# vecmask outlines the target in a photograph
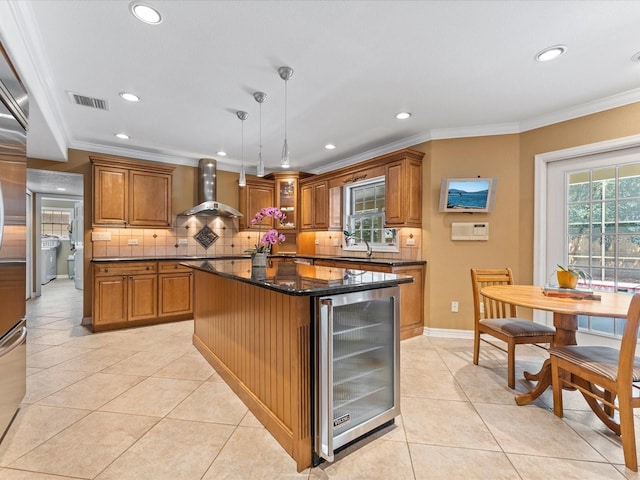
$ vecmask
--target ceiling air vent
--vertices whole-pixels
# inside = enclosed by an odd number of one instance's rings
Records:
[[[108,110],[108,104],[106,100],[95,98],[77,94],[72,92],[67,92],[71,100],[74,104],[102,110]]]

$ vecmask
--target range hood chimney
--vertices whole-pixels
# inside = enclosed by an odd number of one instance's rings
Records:
[[[200,159],[198,166],[198,205],[179,214],[182,216],[208,216],[231,217],[242,217],[241,213],[235,209],[229,206],[216,201],[216,178],[217,162],[213,159]]]

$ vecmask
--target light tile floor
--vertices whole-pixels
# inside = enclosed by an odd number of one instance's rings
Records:
[[[401,384],[402,414],[395,425],[366,438],[337,455],[335,462],[297,473],[295,464],[201,356],[191,344],[192,321],[95,334],[80,326],[81,296],[70,280],[58,279],[43,288],[44,296],[28,302],[28,390],[22,409],[0,448],[0,480],[48,480],[73,478],[106,480],[149,479],[368,479],[618,479],[639,477],[624,468],[620,441],[599,422],[576,392],[565,392],[565,419],[553,416],[550,390],[531,406],[517,407],[506,384],[505,354],[483,345],[480,366],[473,366],[471,340],[419,337],[402,342]],[[546,353],[538,348],[518,347],[518,378],[525,368],[534,371],[540,366]],[[529,383],[520,379],[516,390],[525,391]]]

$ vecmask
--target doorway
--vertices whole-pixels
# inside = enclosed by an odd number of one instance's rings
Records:
[[[43,170],[27,169],[27,188],[32,197],[27,236],[31,239],[27,261],[27,284],[32,286],[30,297],[37,297],[43,294],[42,285],[56,280],[58,277],[71,280],[75,275],[76,268],[82,269],[82,256],[74,255],[78,246],[82,248],[83,226],[77,226],[75,215],[83,201],[83,175],[71,173]]]

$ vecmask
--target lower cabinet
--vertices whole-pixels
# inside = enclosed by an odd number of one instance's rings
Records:
[[[94,264],[94,289],[92,315],[94,331],[105,330],[192,318],[193,284],[191,269],[182,266],[177,262],[109,262]]]
[[[158,290],[158,316],[162,318],[169,317],[173,317],[177,315],[190,315],[193,311],[193,274],[190,268],[182,266],[177,262],[160,262],[159,273],[158,277],[159,281]]]
[[[423,334],[424,326],[424,291],[425,265],[416,265],[396,266],[377,263],[344,261],[319,259],[314,261],[314,265],[319,266],[326,266],[338,268],[366,270],[407,275],[414,277],[414,282],[400,285],[401,290],[400,307],[400,338],[402,340]]]

